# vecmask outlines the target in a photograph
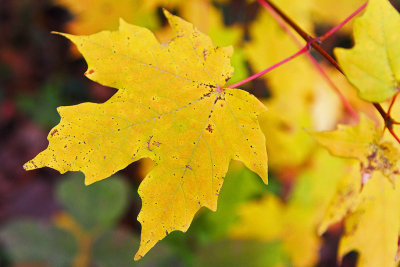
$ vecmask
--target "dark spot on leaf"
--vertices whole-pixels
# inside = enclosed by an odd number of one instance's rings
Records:
[[[211,133],[213,132],[213,131],[212,127],[209,123],[206,129],[208,131]]]
[[[57,132],[58,134],[58,130],[56,129],[55,129],[51,132],[51,136],[54,136]]]
[[[203,51],[203,56],[205,62],[208,55],[208,52],[205,48]]]

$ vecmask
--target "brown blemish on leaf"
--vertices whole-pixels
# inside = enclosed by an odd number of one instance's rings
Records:
[[[31,161],[32,165],[36,168],[38,168],[34,161]]]
[[[147,148],[149,151],[153,151],[153,149],[151,149],[151,146],[155,146],[158,147],[163,143],[159,142],[153,140],[151,143],[151,141],[153,137],[154,136],[150,136],[149,140],[147,142]]]
[[[211,133],[213,132],[213,131],[212,127],[209,123],[206,129],[208,131]]]
[[[89,73],[89,75],[94,73],[94,71],[95,70],[92,69],[88,70],[88,71],[84,73],[84,75],[88,75]]]
[[[58,134],[58,130],[56,129],[55,129],[49,134],[53,137],[57,132]]]
[[[208,52],[205,48],[203,51],[203,56],[205,62],[208,55]]]
[[[362,188],[372,175],[373,171],[380,171],[388,178],[390,182],[394,183],[395,179],[395,175],[399,174],[399,170],[395,166],[394,162],[391,159],[389,152],[392,150],[383,143],[378,145],[376,144],[372,144],[372,152],[366,157],[367,161],[365,163],[361,162],[361,170]]]
[[[153,141],[152,144],[154,146],[159,147],[162,143],[161,142]]]

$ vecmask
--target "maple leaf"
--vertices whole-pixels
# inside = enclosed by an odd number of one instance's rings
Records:
[[[399,211],[400,199],[400,190],[398,184],[395,189],[380,173],[376,173],[362,191],[357,209],[345,220],[345,230],[340,242],[339,253],[340,259],[347,253],[355,249],[361,252],[357,266],[396,266],[395,258],[398,246],[398,233],[400,225],[399,221],[400,215]]]
[[[338,256],[341,258],[350,251],[357,250],[360,254],[357,266],[396,266],[395,258],[398,247],[398,232],[400,225],[400,214],[399,210],[400,200],[400,192],[398,181],[395,187],[379,172],[375,172],[360,192],[361,184],[359,177],[358,179],[359,171],[354,164],[352,169],[339,183],[336,194],[332,200],[320,225],[319,232],[321,235],[331,225],[343,219],[345,220],[345,227],[343,235],[340,242]]]
[[[345,230],[339,246],[339,258],[343,257],[347,253],[353,250],[360,251],[358,266],[395,266],[395,257],[397,250],[398,231],[400,226],[400,214],[398,208],[400,204],[400,191],[398,183],[399,177],[399,152],[393,144],[382,139],[382,133],[374,127],[374,122],[362,115],[359,124],[354,126],[347,126],[339,125],[338,130],[329,132],[313,133],[314,138],[334,155],[351,159],[348,165],[348,171],[339,182],[334,196],[319,227],[320,235],[331,225],[343,219],[345,220]]]
[[[235,70],[235,74],[229,81],[230,85],[245,79],[249,76],[243,52],[240,46],[243,39],[243,28],[238,25],[225,26],[223,16],[222,7],[218,8],[214,5],[212,1],[206,0],[198,0],[184,1],[180,0],[179,4],[174,5],[174,8],[177,9],[180,15],[183,19],[191,21],[196,27],[200,31],[208,35],[213,41],[215,45],[220,46],[234,45],[235,48],[234,53],[231,58],[231,63]],[[156,35],[159,40],[169,40],[171,35],[170,32],[170,27],[166,26],[161,31],[157,31]],[[150,1],[146,1],[147,4]]]
[[[87,36],[77,36],[62,34],[76,44],[88,63],[87,77],[96,82],[119,89],[113,97],[103,104],[85,103],[73,106],[57,108],[62,120],[48,135],[49,147],[23,166],[28,170],[48,166],[63,172],[70,171],[82,171],[85,175],[85,183],[89,184],[108,177],[133,162],[146,157],[151,158],[156,165],[141,184],[138,191],[142,199],[142,208],[138,218],[142,225],[141,245],[134,259],[139,259],[160,240],[170,232],[176,230],[186,231],[197,211],[203,206],[215,211],[217,206],[217,198],[231,159],[241,160],[250,170],[256,172],[267,184],[267,159],[264,136],[260,129],[257,116],[266,109],[257,98],[242,90],[222,87],[231,76],[233,70],[230,64],[231,47],[215,47],[210,38],[200,32],[191,24],[164,11],[176,37],[168,43],[160,44],[149,30],[128,24],[121,20],[119,30],[114,32],[102,32]]]
[[[354,23],[354,36],[356,44],[352,49],[345,49],[339,48],[335,49],[335,54],[346,76],[349,80],[358,90],[360,98],[372,102],[381,102],[391,97],[400,90],[400,34],[398,30],[400,27],[400,16],[388,0],[370,0],[362,17],[356,19]]]
[[[400,157],[400,153],[392,143],[387,141],[381,140],[382,135],[383,134],[376,130],[374,122],[364,115],[362,114],[359,124],[355,126],[339,125],[337,130],[333,131],[317,132],[311,134],[319,144],[323,145],[327,149],[334,155],[340,157],[359,159],[361,174],[360,180],[363,186],[375,171],[379,171],[394,184],[396,179],[396,175],[399,174],[398,160]]]

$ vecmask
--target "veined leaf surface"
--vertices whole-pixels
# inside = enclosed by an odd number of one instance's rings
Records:
[[[117,88],[118,92],[106,102],[101,104],[88,103],[58,108],[62,120],[48,135],[49,147],[23,166],[28,170],[48,166],[63,173],[67,171],[82,171],[85,175],[85,183],[89,184],[108,177],[133,162],[146,157],[150,158],[155,162],[155,166],[139,187],[139,193],[142,199],[142,209],[138,218],[142,225],[141,245],[134,259],[139,259],[160,240],[170,232],[176,230],[186,231],[197,211],[204,206],[216,211],[218,194],[231,159],[238,159],[267,182],[267,158],[264,137],[259,127],[258,115],[266,109],[255,97],[242,90],[222,88],[234,70],[230,65],[231,47],[215,47],[210,38],[200,32],[191,24],[165,11],[166,16],[175,33],[175,38],[166,44],[160,44],[149,30],[128,24],[121,20],[119,30],[112,32],[102,32],[87,36],[77,36],[62,34],[76,44],[88,63],[87,78],[105,85]]]
[[[357,89],[361,98],[367,101],[374,102],[381,102],[386,100],[396,94],[400,89],[400,16],[388,0],[370,0],[363,16],[357,19],[354,24],[354,36],[356,45],[351,49],[336,49],[335,53],[338,59],[339,63],[348,79]]]

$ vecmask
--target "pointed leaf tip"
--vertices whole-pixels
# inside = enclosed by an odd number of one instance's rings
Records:
[[[230,65],[231,48],[216,48],[208,36],[198,31],[194,26],[164,9],[164,13],[177,36],[186,38],[176,38],[162,46],[149,30],[120,20],[119,31],[104,31],[90,35],[80,36],[57,33],[66,37],[75,43],[87,62],[89,78],[101,84],[119,89],[109,101],[100,104],[88,103],[58,108],[62,122],[48,134],[49,146],[42,155],[34,160],[37,167],[49,166],[63,173],[67,171],[80,171],[84,173],[86,185],[105,179],[133,162],[146,157],[157,159],[157,164],[142,182],[138,191],[143,203],[138,220],[142,223],[141,246],[135,260],[142,258],[157,242],[174,230],[186,231],[195,215],[202,206],[215,210],[218,196],[231,159],[243,161],[248,168],[266,178],[267,174],[267,160],[265,139],[258,122],[257,113],[262,110],[259,100],[240,89],[217,91],[218,86],[224,84],[233,71]],[[30,161],[26,168],[33,168]],[[228,145],[222,140],[229,140]]]
[[[354,36],[355,44],[351,49],[335,48],[334,52],[347,78],[356,88],[361,99],[371,102],[382,102],[394,96],[400,89],[400,35],[398,30],[400,27],[400,15],[388,0],[370,0],[363,15],[355,19],[354,26]]]

